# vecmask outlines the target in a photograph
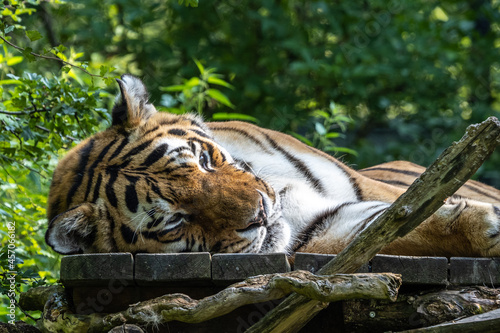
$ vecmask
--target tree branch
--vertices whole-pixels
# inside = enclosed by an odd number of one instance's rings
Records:
[[[41,109],[31,110],[15,111],[12,111],[0,110],[0,114],[13,115],[30,115],[36,113],[47,112],[52,110],[50,109],[45,108]]]
[[[56,331],[71,324],[83,331],[94,332],[102,332],[125,323],[150,324],[160,324],[175,320],[188,323],[197,323],[224,315],[243,305],[258,303],[281,298],[293,292],[298,293],[321,302],[329,302],[357,298],[395,300],[402,280],[399,275],[387,273],[377,274],[365,274],[318,276],[306,271],[294,271],[287,273],[260,275],[232,285],[214,295],[196,301],[183,294],[172,294],[159,297],[130,306],[127,310],[107,315],[95,313],[87,316],[71,314],[68,310],[67,301],[59,289],[53,289],[48,293],[39,288],[31,289],[21,295],[20,304],[27,309],[39,308],[41,304],[46,304],[44,309],[42,325],[49,331]],[[34,300],[35,304],[29,306],[29,300]],[[46,303],[42,301],[49,299]]]
[[[394,240],[407,234],[442,206],[446,198],[450,196],[472,176],[500,143],[500,122],[495,117],[491,117],[482,123],[469,126],[463,138],[444,151],[440,156],[410,187],[406,192],[367,228],[362,232],[334,259],[321,269],[318,274],[352,273],[368,261],[386,245]],[[297,294],[293,294],[284,301],[248,330],[247,333],[286,332],[297,332],[322,309],[328,306],[318,301],[314,301]]]
[[[36,57],[50,60],[54,60],[69,66],[80,70],[92,77],[100,77],[105,79],[108,77],[103,77],[99,75],[95,74],[93,74],[83,68],[78,66],[59,58],[55,57],[41,55],[34,52],[30,52],[30,54]],[[5,37],[1,36],[0,35],[0,39],[1,39],[7,44],[24,53],[25,49],[8,41]]]

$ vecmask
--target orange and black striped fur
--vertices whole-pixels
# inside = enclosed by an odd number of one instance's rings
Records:
[[[175,115],[157,111],[148,101],[146,90],[141,80],[126,74],[119,81],[121,96],[113,110],[111,127],[87,139],[71,150],[59,163],[54,173],[49,197],[47,241],[56,251],[64,254],[106,252],[188,252],[192,251],[265,253],[274,252],[296,252],[337,253],[384,211],[424,169],[407,162],[393,162],[356,172],[327,154],[303,144],[288,135],[240,122],[205,123],[195,115]],[[500,191],[477,182],[469,182],[441,208],[414,231],[384,248],[383,253],[409,255],[500,256]]]

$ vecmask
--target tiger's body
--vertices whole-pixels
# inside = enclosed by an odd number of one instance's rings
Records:
[[[113,109],[113,122],[110,128],[82,142],[61,160],[54,174],[49,197],[47,242],[59,253],[124,252],[189,252],[193,251],[266,253],[288,252],[338,253],[401,195],[424,168],[405,162],[395,162],[357,172],[327,154],[303,144],[288,135],[240,122],[204,123],[194,115],[175,115],[156,111],[148,102],[146,90],[141,81],[129,75],[120,79],[121,99]],[[385,247],[381,253],[408,255],[500,256],[500,191],[476,182],[468,182],[454,197],[415,230]]]

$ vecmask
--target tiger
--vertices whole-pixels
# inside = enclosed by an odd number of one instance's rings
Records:
[[[197,114],[176,114],[159,111],[150,102],[146,87],[139,78],[127,74],[117,80],[120,91],[111,112],[111,125],[106,129],[84,140],[67,152],[55,168],[48,196],[46,242],[56,253],[67,254],[118,252],[149,253],[208,252],[213,253],[285,253],[291,258],[298,252],[333,254],[341,251],[387,209],[425,169],[409,162],[396,161],[357,171],[330,155],[305,144],[289,135],[244,122],[206,122]],[[415,256],[500,256],[500,191],[492,187],[470,180],[437,211],[414,230],[382,248],[380,253]]]

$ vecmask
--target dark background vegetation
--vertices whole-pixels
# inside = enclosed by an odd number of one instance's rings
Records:
[[[84,0],[59,3],[33,1],[4,1],[1,7],[0,36],[14,45],[3,42],[0,52],[1,99],[0,104],[0,217],[2,238],[7,235],[6,222],[16,221],[18,282],[22,290],[33,284],[53,283],[57,279],[59,258],[44,243],[46,197],[52,171],[59,157],[75,143],[109,124],[108,110],[117,90],[113,78],[128,72],[141,77],[149,88],[152,102],[163,110],[174,112],[194,111],[203,113],[206,119],[243,119],[291,134],[310,144],[332,153],[350,165],[359,168],[397,159],[408,160],[425,166],[432,162],[442,150],[461,137],[468,125],[499,114],[500,48],[499,1],[335,1],[203,0],[194,8],[180,1]],[[500,155],[497,151],[475,177],[500,188]],[[0,261],[4,270],[8,262],[4,245]],[[44,58],[36,55],[56,58],[65,62]]]

